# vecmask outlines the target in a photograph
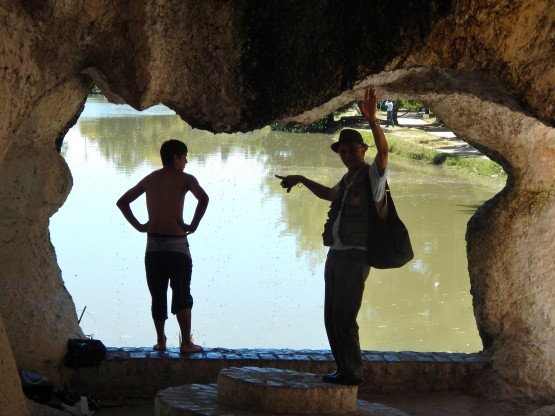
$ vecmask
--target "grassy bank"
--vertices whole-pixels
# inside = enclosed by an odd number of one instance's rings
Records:
[[[442,139],[432,134],[413,128],[395,130],[385,134],[389,145],[390,153],[409,159],[435,165],[439,165],[469,173],[502,179],[506,179],[506,174],[500,165],[484,156],[470,156],[453,153],[447,153],[436,149],[454,144],[447,139]],[[361,131],[366,142],[373,147],[373,140],[370,131]]]

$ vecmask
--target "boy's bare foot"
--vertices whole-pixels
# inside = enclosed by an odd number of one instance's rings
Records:
[[[153,350],[162,352],[165,351],[166,351],[166,342],[167,338],[165,337],[164,336],[164,341],[163,343],[159,341],[158,343],[153,346]]]
[[[199,352],[200,352],[204,349],[201,346],[197,345],[192,342],[188,344],[183,343],[180,348],[180,353],[185,354]]]

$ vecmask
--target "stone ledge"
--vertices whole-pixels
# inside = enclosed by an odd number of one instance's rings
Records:
[[[190,384],[205,384],[216,383],[220,370],[230,367],[270,367],[319,374],[324,374],[336,369],[330,350],[250,349],[206,348],[200,353],[181,355],[177,348],[170,348],[165,352],[158,352],[150,348],[133,348],[108,348],[106,359],[99,367],[72,369],[71,389],[113,398],[121,397],[153,399],[158,391],[169,387]],[[476,380],[481,378],[491,365],[490,358],[479,353],[417,352],[405,351],[401,352],[363,351],[365,380],[359,387],[359,393],[381,392],[472,391]]]
[[[152,359],[177,360],[232,360],[237,359],[250,360],[328,361],[333,362],[333,357],[330,350],[303,350],[281,349],[236,349],[214,348],[205,347],[201,353],[181,354],[178,348],[169,348],[164,352],[156,351],[148,347],[125,347],[119,348],[107,347],[106,361]],[[399,352],[377,351],[362,351],[363,361],[412,362],[416,361],[425,362],[478,363],[490,363],[490,358],[480,353],[425,352],[403,351]]]

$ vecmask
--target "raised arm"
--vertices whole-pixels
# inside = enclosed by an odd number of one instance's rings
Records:
[[[148,223],[142,224],[138,221],[131,209],[130,204],[143,194],[145,191],[141,181],[137,185],[130,189],[119,198],[116,204],[126,219],[137,231],[142,232],[146,232]]]
[[[299,175],[290,175],[286,176],[274,175],[278,178],[283,180],[287,185],[287,192],[289,193],[292,187],[300,183],[307,187],[311,192],[319,198],[330,201],[332,201],[337,198],[337,193],[334,188],[327,187],[323,185],[313,181],[303,176]]]
[[[376,115],[376,105],[377,101],[374,89],[374,87],[368,87],[365,91],[365,97],[363,101],[359,103],[359,108],[362,114],[368,121],[371,127],[372,132],[377,151],[375,158],[376,165],[381,176],[382,175],[387,165],[388,159],[388,144],[382,129],[377,122]]]

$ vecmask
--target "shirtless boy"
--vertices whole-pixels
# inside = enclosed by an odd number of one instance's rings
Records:
[[[195,232],[206,210],[210,198],[192,175],[183,172],[187,161],[187,146],[179,140],[168,140],[162,144],[160,151],[163,167],[151,173],[130,189],[117,201],[117,205],[128,222],[138,231],[147,233],[147,244],[145,256],[145,266],[147,281],[152,300],[151,310],[157,337],[157,343],[153,348],[159,351],[166,351],[166,339],[164,328],[167,317],[167,290],[169,281],[172,290],[171,312],[176,315],[182,337],[180,348],[181,353],[201,352],[202,348],[191,341],[191,312],[193,301],[190,291],[192,264],[187,235]],[[145,192],[148,215],[148,222],[143,224],[138,221],[129,205]],[[192,221],[188,224],[183,221],[183,212],[185,196],[189,190],[197,200],[197,204]]]

